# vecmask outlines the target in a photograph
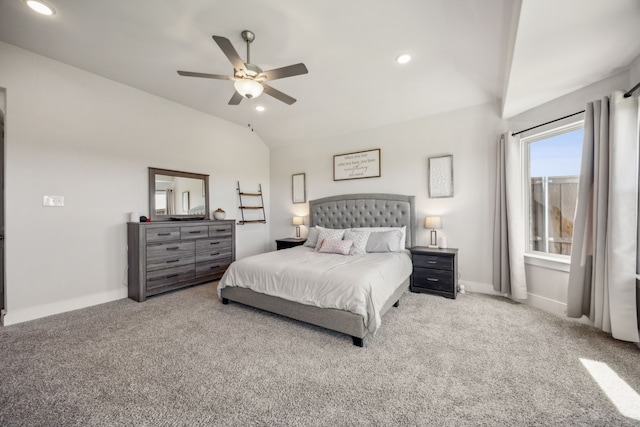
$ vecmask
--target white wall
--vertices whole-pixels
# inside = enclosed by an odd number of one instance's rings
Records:
[[[256,134],[233,124],[4,43],[0,43],[0,87],[6,88],[6,284],[7,312],[5,325],[59,312],[126,297],[126,222],[130,211],[148,214],[148,166],[210,175],[211,210],[221,207],[227,211],[227,218],[237,217],[236,181],[256,188],[259,182],[269,195],[269,150]],[[269,246],[269,228],[263,225],[237,227],[237,254],[238,258],[265,251]],[[61,208],[42,207],[43,195],[64,196],[65,206]]]
[[[442,215],[443,229],[439,233],[446,235],[449,247],[459,248],[459,265],[462,281],[470,288],[492,292],[492,234],[495,182],[496,142],[502,130],[497,105],[483,105],[475,107],[328,139],[304,141],[304,144],[295,144],[271,150],[271,230],[272,238],[294,237],[295,229],[291,224],[292,215],[308,215],[308,204],[291,204],[291,174],[304,172],[306,176],[307,198],[311,200],[332,195],[366,192],[392,193],[415,195],[418,221],[417,238],[419,246],[428,244],[428,231],[421,227],[427,214]],[[333,155],[375,148],[381,148],[381,177],[334,182],[332,174]],[[454,154],[454,198],[429,199],[427,185],[427,158],[445,154]],[[304,235],[309,230],[304,226]]]
[[[611,94],[615,90],[630,90],[630,71],[626,70],[611,77],[522,113],[508,120],[508,129],[514,132],[526,129],[585,109],[587,103]],[[564,316],[566,307],[569,269],[567,264],[562,264],[527,258],[526,271],[529,296],[527,303],[557,314]],[[537,132],[561,124],[563,122],[559,122],[535,130]],[[580,117],[565,120],[574,121]]]

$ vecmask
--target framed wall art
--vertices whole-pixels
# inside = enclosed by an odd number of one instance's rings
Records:
[[[381,149],[374,149],[372,150],[336,155],[333,158],[333,177],[334,181],[357,179],[365,178],[380,177],[381,173],[380,163],[381,163]]]
[[[306,203],[306,182],[305,173],[292,174],[292,203]]]
[[[428,178],[429,198],[436,198],[453,197],[454,188],[453,173],[453,155],[445,155],[447,156],[433,157],[428,158]]]

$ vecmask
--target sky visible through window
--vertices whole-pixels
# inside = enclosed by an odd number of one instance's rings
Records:
[[[583,137],[583,128],[558,135],[529,144],[530,154],[530,177],[539,177],[578,176],[580,171]]]

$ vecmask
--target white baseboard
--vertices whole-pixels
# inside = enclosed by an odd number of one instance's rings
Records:
[[[465,280],[459,280],[459,285],[464,285],[465,292],[481,293],[495,295],[505,295],[497,292],[493,289],[493,285],[485,283],[469,281]]]
[[[4,317],[4,326],[10,325],[41,318],[61,313],[75,310],[109,302],[125,298],[127,298],[127,289],[123,288],[96,294],[37,306],[14,310],[8,308]]]

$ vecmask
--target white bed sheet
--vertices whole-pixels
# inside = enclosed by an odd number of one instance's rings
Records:
[[[299,246],[293,248],[256,255],[233,262],[221,279],[218,288],[218,296],[223,288],[232,286],[247,288],[257,292],[308,305],[342,310],[362,315],[369,332],[375,332],[381,324],[380,310],[399,284],[405,280],[412,273],[412,264],[409,252],[375,253],[348,256],[315,252],[312,248]]]

